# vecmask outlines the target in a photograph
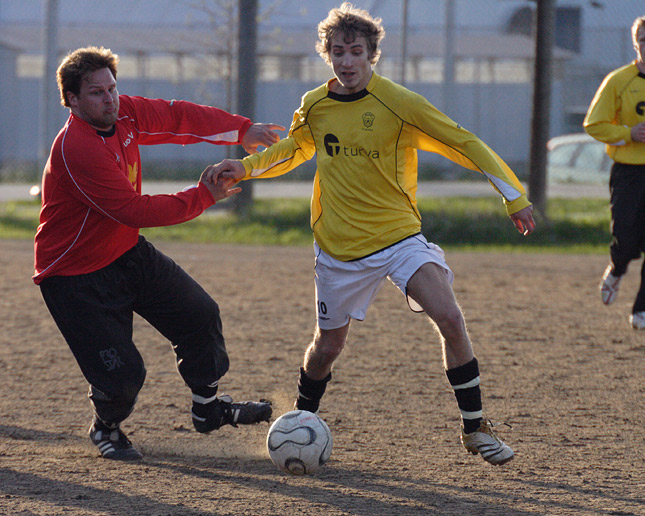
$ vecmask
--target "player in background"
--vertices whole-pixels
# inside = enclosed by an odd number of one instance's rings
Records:
[[[484,174],[503,199],[509,216],[521,234],[530,235],[535,225],[530,204],[522,186],[511,170],[487,145],[439,111],[424,98],[373,72],[372,68],[380,58],[379,44],[385,33],[380,21],[346,1],[319,24],[317,51],[332,68],[335,78],[304,95],[300,108],[295,112],[288,136],[264,151],[240,161],[226,159],[208,175],[215,181],[232,177],[239,179],[278,177],[317,155],[317,166],[311,203],[311,223],[314,235],[316,301],[319,319],[313,340],[306,351],[298,382],[296,408],[317,412],[334,364],[346,344],[351,319],[363,320],[370,303],[388,277],[406,296],[411,310],[427,313],[441,335],[444,365],[462,417],[462,442],[468,451],[481,454],[490,464],[502,464],[512,459],[515,452],[496,436],[489,421],[483,417],[479,368],[460,308],[452,290],[453,273],[445,261],[442,249],[421,235],[421,221],[415,197],[417,186],[417,149],[438,153],[461,165]]]
[[[142,195],[140,145],[207,142],[218,144],[241,144],[249,153],[280,140],[275,130],[283,127],[271,124],[253,124],[249,119],[215,108],[182,101],[166,101],[119,95],[116,83],[118,56],[105,48],[87,47],[70,52],[58,69],[57,78],[62,104],[71,110],[69,118],[54,141],[43,175],[40,223],[35,238],[35,283],[39,285],[47,306],[89,384],[89,398],[95,412],[89,436],[105,459],[134,460],[143,457],[119,427],[132,411],[146,374],[144,363],[132,339],[134,311],[144,318],[171,342],[176,355],[178,372],[192,392],[192,419],[197,432],[208,432],[224,425],[250,424],[270,419],[271,404],[265,401],[234,403],[229,396],[217,396],[218,382],[230,367],[217,303],[186,272],[139,235],[139,228],[173,225],[195,218],[215,202],[235,194],[234,182],[223,180],[216,185],[203,181],[213,166],[205,168],[198,184],[173,195]]]
[[[609,182],[610,196],[612,242],[610,246],[610,262],[602,277],[600,288],[602,302],[606,305],[612,304],[616,299],[621,281],[631,261],[640,258],[645,248],[645,15],[634,20],[631,31],[633,44],[637,55],[635,60],[609,73],[604,79],[590,105],[583,124],[585,131],[594,138],[606,144],[607,153],[613,161]],[[641,283],[628,320],[634,329],[645,329],[645,262],[641,268]]]

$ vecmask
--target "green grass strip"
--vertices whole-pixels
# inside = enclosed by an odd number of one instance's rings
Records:
[[[500,200],[493,197],[471,198],[444,198],[420,199],[418,205],[422,218],[422,230],[427,239],[444,247],[475,251],[493,250],[513,252],[542,252],[605,253],[610,240],[609,228],[610,214],[607,201],[600,199],[554,199],[547,202],[548,221],[538,217],[538,228],[530,237],[524,237],[518,233],[508,217]],[[312,235],[309,225],[309,199],[256,199],[248,215],[240,216],[224,209],[211,209],[193,221],[174,226],[142,229],[142,234],[154,241],[168,241],[265,245],[312,245]],[[33,239],[38,223],[39,205],[37,201],[0,202],[0,239]]]

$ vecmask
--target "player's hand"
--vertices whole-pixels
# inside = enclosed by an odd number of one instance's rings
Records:
[[[241,191],[241,187],[234,187],[237,181],[232,178],[218,177],[214,182],[211,177],[216,165],[209,165],[202,173],[200,180],[208,189],[216,202],[229,197]]]
[[[246,152],[250,154],[257,153],[259,146],[268,147],[280,140],[279,135],[274,131],[279,130],[285,130],[284,127],[276,124],[254,123],[248,129],[243,138],[241,143]]]
[[[237,160],[226,159],[221,162],[208,168],[208,172],[204,178],[205,182],[217,183],[220,177],[227,179],[231,179],[235,182],[240,181],[246,175],[246,171],[241,161]]]
[[[531,234],[535,228],[535,221],[533,217],[533,206],[531,205],[509,216],[518,230],[518,231],[525,236],[527,236]]]
[[[631,128],[631,135],[632,141],[637,142],[645,142],[645,121],[636,125]]]

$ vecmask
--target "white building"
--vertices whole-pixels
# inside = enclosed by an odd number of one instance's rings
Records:
[[[531,14],[536,8],[532,0],[355,0],[355,4],[383,18],[386,34],[377,71],[409,86],[483,139],[522,174],[529,156],[534,45],[531,33]],[[49,0],[58,6],[57,38],[59,59],[72,49],[91,44],[108,47],[120,55],[119,88],[122,93],[168,98],[182,98],[235,111],[235,63],[236,23],[231,0],[182,1],[178,0]],[[582,116],[602,78],[610,70],[634,58],[629,32],[634,17],[645,13],[642,0],[558,0],[557,4],[555,61],[552,93],[551,136],[579,130]],[[45,30],[46,0],[0,0],[0,146],[0,178],[35,170],[56,133],[45,135],[41,128],[44,109]],[[277,122],[288,126],[302,94],[330,77],[330,70],[315,53],[316,25],[338,1],[259,0],[258,70],[260,74],[257,93],[256,120]],[[148,169],[161,161],[176,168],[178,162],[215,161],[225,156],[225,149],[200,144],[186,149],[176,146],[157,147],[143,154]],[[59,128],[67,117],[67,110],[59,107],[53,126]],[[444,164],[425,154],[419,161],[435,166]],[[407,5],[407,18],[402,8]]]

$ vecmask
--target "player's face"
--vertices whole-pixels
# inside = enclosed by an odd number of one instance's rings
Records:
[[[343,34],[338,34],[331,39],[330,56],[333,70],[338,82],[335,88],[337,93],[345,94],[354,93],[363,90],[370,80],[372,73],[372,69],[370,61],[365,37],[361,36],[357,36],[353,41],[346,42]]]
[[[636,50],[638,55],[638,59],[641,63],[645,64],[645,25],[641,26],[637,32],[637,35],[635,45]]]
[[[109,68],[103,68],[88,75],[82,82],[79,94],[68,93],[68,98],[72,112],[98,130],[109,130],[117,120],[119,108],[119,99],[115,80]]]

